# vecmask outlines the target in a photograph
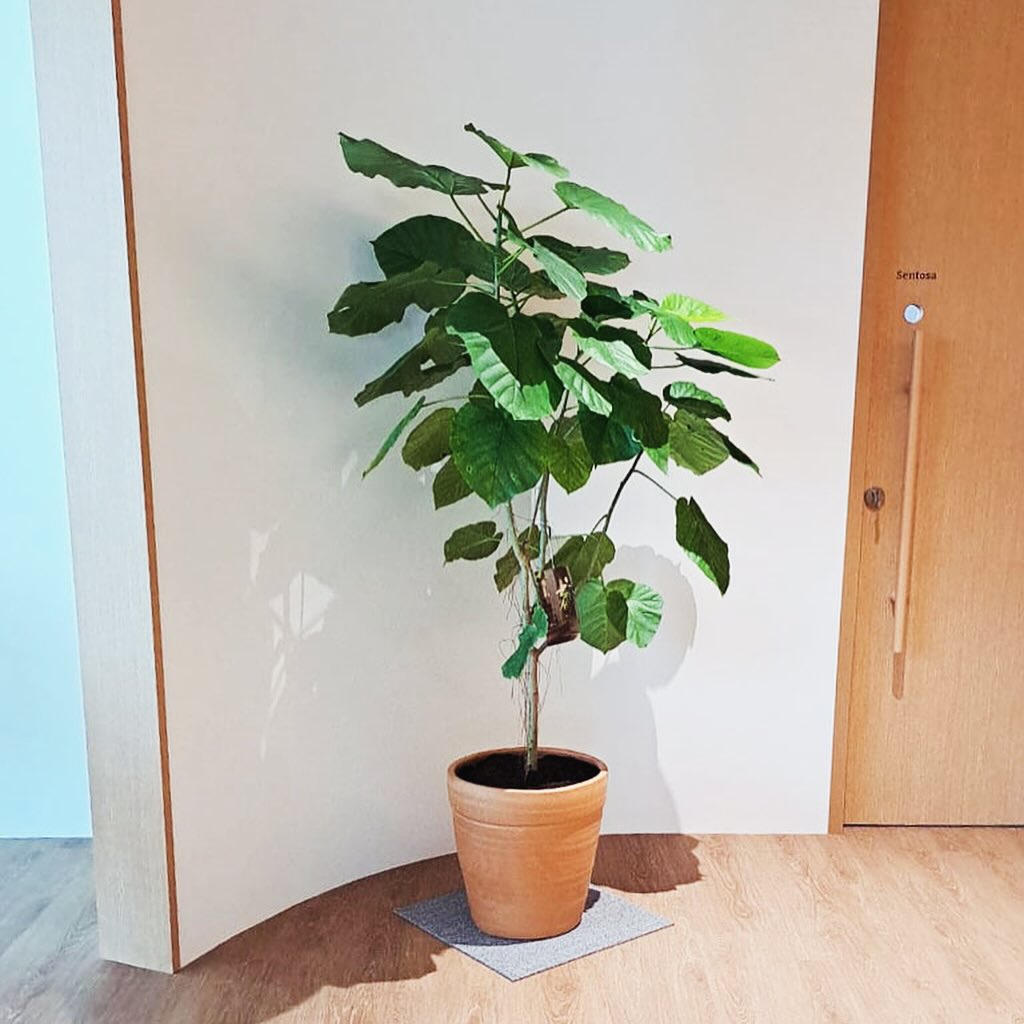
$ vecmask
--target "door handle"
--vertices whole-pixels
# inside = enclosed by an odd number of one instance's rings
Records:
[[[897,575],[894,608],[893,652],[894,658],[892,692],[896,700],[904,696],[904,658],[907,624],[909,612],[911,566],[916,506],[916,492],[918,472],[924,343],[922,330],[918,329],[913,333],[908,422],[901,508]]]

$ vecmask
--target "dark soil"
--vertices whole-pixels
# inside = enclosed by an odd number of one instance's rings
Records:
[[[458,778],[477,784],[497,788],[528,790],[550,789],[576,784],[595,777],[599,772],[597,766],[581,759],[558,754],[540,754],[538,769],[527,774],[525,770],[525,756],[521,753],[495,753],[461,766],[456,772]]]

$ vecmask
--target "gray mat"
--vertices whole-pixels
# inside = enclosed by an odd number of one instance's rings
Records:
[[[509,980],[515,981],[670,926],[671,922],[648,912],[615,894],[591,887],[580,926],[565,935],[539,940],[512,940],[493,937],[478,930],[471,920],[464,891],[460,890],[397,909],[395,913],[406,921],[490,968]]]

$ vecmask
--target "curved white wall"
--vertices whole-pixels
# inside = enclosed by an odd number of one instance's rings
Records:
[[[395,404],[357,411],[351,396],[413,338],[408,325],[377,341],[328,337],[323,316],[345,282],[375,273],[367,240],[399,217],[431,207],[435,198],[352,176],[344,169],[335,132],[369,135],[420,158],[493,174],[488,152],[460,128],[469,119],[515,144],[557,154],[583,180],[627,202],[677,240],[671,255],[636,259],[635,281],[652,291],[687,290],[734,312],[738,325],[776,341],[784,356],[774,385],[717,384],[735,410],[734,437],[761,461],[764,480],[734,466],[691,484],[733,549],[734,587],[722,601],[674,547],[671,506],[640,481],[617,514],[621,565],[664,592],[667,618],[653,649],[601,658],[577,647],[555,662],[543,720],[544,740],[591,749],[611,764],[608,831],[819,831],[825,829],[877,2],[677,0],[495,4],[472,0],[274,3],[135,0],[123,11],[143,334],[148,384],[182,955],[185,962],[234,932],[316,892],[388,866],[452,849],[442,770],[457,753],[517,739],[517,709],[496,669],[511,629],[490,584],[490,563],[442,567],[441,542],[467,512],[432,513],[428,486],[393,458],[364,484],[358,474],[397,415]],[[564,505],[569,525],[590,526],[607,497]]]

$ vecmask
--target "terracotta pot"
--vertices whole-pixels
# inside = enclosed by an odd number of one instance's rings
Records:
[[[596,775],[584,781],[551,789],[530,790],[499,788],[468,781],[457,774],[461,767],[494,754],[521,753],[521,749],[509,748],[475,753],[450,764],[447,777],[458,857],[464,878],[471,916],[480,930],[498,937],[518,939],[544,938],[568,932],[579,924],[584,908],[595,857],[607,784],[607,767],[595,757],[557,748],[542,748],[540,753],[570,756],[596,768]]]

